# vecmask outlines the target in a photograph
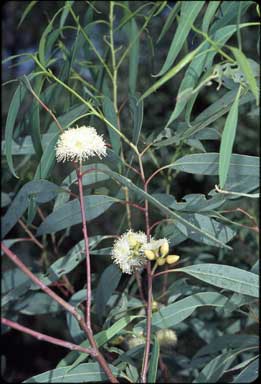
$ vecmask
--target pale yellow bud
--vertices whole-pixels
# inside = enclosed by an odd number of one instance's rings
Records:
[[[134,236],[131,234],[129,234],[128,237],[128,242],[131,247],[135,247],[138,243]]]
[[[164,258],[158,258],[157,260],[157,264],[160,266],[162,266],[166,263],[166,259]]]
[[[168,255],[166,259],[167,263],[170,264],[176,263],[180,258],[180,256],[176,255]]]
[[[163,258],[164,257],[169,253],[169,245],[167,241],[162,245],[161,244],[159,251],[160,249],[160,254]]]
[[[169,347],[171,346],[175,346],[177,343],[177,337],[176,332],[171,329],[161,329],[156,332],[156,336],[158,341],[161,346]]]
[[[147,259],[151,260],[151,261],[156,259],[156,256],[154,252],[150,250],[145,250],[144,253],[147,258]]]

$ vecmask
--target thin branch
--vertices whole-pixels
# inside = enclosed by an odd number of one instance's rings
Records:
[[[61,346],[68,349],[77,351],[88,354],[94,357],[96,352],[91,349],[85,348],[70,342],[50,336],[47,335],[33,330],[29,328],[23,326],[17,323],[12,321],[5,318],[1,318],[1,323],[7,326],[32,336],[39,340],[48,342],[49,343],[56,345]]]
[[[5,243],[1,243],[1,247],[4,253],[16,264],[18,268],[24,272],[27,276],[49,296],[59,304],[67,311],[73,315],[79,323],[83,324],[83,320],[80,315],[77,311],[76,308],[71,305],[64,300],[54,292],[29,270],[27,266],[8,248],[3,244]]]
[[[34,91],[32,88],[30,83],[26,76],[25,75],[26,82],[30,92],[31,92],[36,99],[39,103],[51,116],[55,122],[58,128],[61,132],[64,132],[64,130],[56,117],[52,111],[53,110],[50,110],[38,96]]]
[[[86,276],[87,280],[86,289],[86,328],[85,328],[87,336],[91,346],[95,350],[96,354],[96,358],[102,368],[112,383],[118,383],[118,381],[112,373],[110,368],[107,362],[99,350],[95,340],[93,334],[91,323],[91,268],[89,246],[89,241],[87,229],[84,199],[83,192],[82,175],[80,167],[77,167],[76,170],[78,181],[79,195],[81,214],[82,218],[84,242],[85,242],[86,264]]]
[[[146,267],[147,271],[147,282],[148,286],[147,301],[147,307],[146,316],[147,314],[146,323],[146,341],[143,362],[141,376],[141,382],[146,384],[146,378],[148,369],[149,359],[150,348],[151,334],[151,328],[152,306],[152,278],[151,263],[148,259]],[[145,221],[146,229],[147,241],[150,241],[150,232],[149,215],[149,211],[148,200],[145,199],[144,210]],[[145,193],[147,193],[147,185],[144,172],[142,160],[140,154],[138,158],[139,161],[140,171]]]
[[[39,248],[44,249],[43,243],[42,245],[35,237],[26,225],[20,218],[18,221],[19,223],[25,231],[28,234],[31,239]]]

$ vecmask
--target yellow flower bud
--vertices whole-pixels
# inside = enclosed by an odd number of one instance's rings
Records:
[[[161,244],[159,251],[160,251],[160,255],[163,257],[164,257],[168,254],[169,250],[169,245],[167,241],[162,245]]]
[[[134,236],[131,234],[129,234],[128,237],[128,242],[131,247],[135,247],[138,243]]]
[[[156,257],[153,251],[149,250],[145,250],[144,253],[147,258],[147,259],[151,260],[155,260],[156,258]]]
[[[168,255],[166,259],[167,263],[170,264],[176,263],[180,258],[180,256],[176,255]]]
[[[158,341],[161,346],[169,347],[174,346],[177,344],[177,337],[176,332],[171,329],[161,329],[156,332],[156,336]]]
[[[162,266],[166,263],[166,259],[164,258],[158,258],[157,260],[157,264],[160,266]]]

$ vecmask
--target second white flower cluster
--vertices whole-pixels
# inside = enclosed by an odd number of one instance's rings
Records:
[[[115,241],[112,252],[112,258],[116,264],[118,264],[121,269],[124,273],[131,274],[136,270],[141,270],[145,265],[148,260],[152,261],[156,261],[157,265],[161,266],[166,263],[171,264],[175,263],[181,258],[177,255],[169,255],[169,244],[166,238],[156,240],[152,237],[148,242],[146,234],[140,231],[136,232],[129,230],[118,239]]]

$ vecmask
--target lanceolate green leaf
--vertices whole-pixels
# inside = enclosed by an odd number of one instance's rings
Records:
[[[55,197],[59,191],[60,187],[55,184],[45,180],[38,180],[29,182],[22,187],[12,202],[2,220],[1,225],[2,238],[4,238],[6,235],[12,228],[23,214],[28,206],[30,196],[34,195],[36,203],[44,203],[49,201]]]
[[[137,97],[135,96],[130,96],[129,99],[130,110],[132,114],[133,122],[133,130],[132,141],[136,146],[138,143],[143,121],[143,101],[139,101]]]
[[[61,230],[72,226],[81,222],[82,220],[79,201],[75,199],[66,203],[62,206],[49,215],[39,227],[37,233],[38,236],[44,234],[56,232]],[[113,204],[119,202],[119,200],[115,198],[109,196],[97,195],[90,195],[84,197],[86,217],[88,222],[89,221],[97,217],[103,213]]]
[[[119,268],[114,264],[110,264],[104,271],[101,276],[97,287],[95,296],[96,310],[99,319],[101,320],[105,312],[106,306],[107,303],[109,299],[118,285],[122,274]]]
[[[44,151],[40,161],[37,168],[34,178],[36,180],[40,179],[44,179],[48,177],[50,172],[53,167],[55,163],[55,146],[59,136],[59,133],[56,133],[52,138],[46,147]]]
[[[259,297],[259,282],[258,275],[238,268],[226,265],[214,264],[202,264],[194,265],[187,267],[179,268],[172,271],[179,272],[183,272],[188,274],[198,279],[215,286],[235,292],[255,297]]]
[[[202,153],[198,154],[187,155],[179,159],[174,163],[166,167],[166,168],[170,167],[181,171],[194,174],[207,175],[217,175],[219,162],[218,161],[218,153]],[[234,175],[238,177],[246,176],[250,175],[254,177],[259,177],[259,158],[254,156],[240,155],[236,154],[232,154],[230,164],[229,172],[229,176]]]
[[[207,33],[208,31],[209,26],[218,8],[221,4],[221,2],[219,1],[212,1],[210,2],[209,2],[206,10],[204,16],[202,24],[202,32]]]
[[[259,373],[259,368],[260,360],[258,355],[256,359],[245,368],[234,378],[233,383],[251,383],[258,379]]]
[[[177,30],[173,38],[168,54],[164,64],[157,76],[161,76],[165,74],[169,69],[174,62],[180,51],[181,50],[194,22],[205,2],[203,1],[195,1],[191,2],[181,2],[181,16],[178,25]]]
[[[227,177],[229,169],[232,152],[236,131],[238,119],[238,110],[241,87],[239,87],[237,95],[233,104],[229,112],[226,120],[224,129],[222,135],[220,147],[219,166],[219,181],[220,189],[224,187]]]
[[[148,382],[151,383],[155,383],[156,381],[157,376],[158,364],[160,349],[159,343],[156,336],[154,338],[153,346],[151,354],[150,362],[149,363],[148,378]]]
[[[242,51],[237,48],[231,48],[236,60],[245,76],[246,79],[252,92],[256,99],[256,105],[259,105],[259,92],[257,82],[254,75],[252,68],[247,58]]]
[[[40,121],[40,107],[39,102],[35,99],[33,100],[32,109],[32,113],[31,117],[30,128],[33,146],[34,146],[35,152],[38,160],[40,159],[43,151],[42,148],[41,138]],[[44,83],[44,78],[42,77],[37,77],[35,80],[34,88],[34,92],[38,95],[40,94]]]
[[[136,91],[136,87],[138,71],[139,59],[139,37],[134,43],[131,48],[129,52],[129,86],[130,92],[133,96],[134,95]],[[134,18],[132,18],[126,26],[127,31],[129,31],[128,36],[129,40],[129,44],[131,44],[134,40],[138,34],[139,32],[137,25],[137,24]]]
[[[107,380],[107,377],[103,370],[98,363],[83,363],[68,372],[68,367],[62,368],[57,368],[43,373],[26,380],[24,383],[68,383],[103,382]],[[110,367],[114,375],[118,376],[118,370],[114,367],[110,365]]]
[[[161,328],[167,328],[172,327],[184,320],[188,317],[198,308],[203,306],[218,307],[223,307],[228,298],[218,293],[212,292],[205,292],[203,293],[198,293],[185,298],[167,306],[152,315],[152,325]]]
[[[194,57],[198,54],[202,47],[202,45],[206,42],[203,42],[193,51],[187,54],[182,60],[171,69],[161,78],[154,84],[141,96],[140,100],[142,100],[154,92],[159,88],[165,83],[173,77],[180,71],[190,62],[191,62]]]
[[[24,85],[20,84],[17,88],[12,99],[8,112],[5,130],[5,146],[6,144],[5,151],[6,157],[9,168],[13,175],[18,178],[18,177],[15,172],[14,165],[13,167],[12,148],[12,142],[13,132],[15,125],[16,118],[20,108],[22,102],[27,91]]]
[[[178,11],[179,11],[180,7],[180,2],[177,2],[174,6],[170,13],[169,14],[167,18],[165,23],[164,24],[159,37],[157,41],[157,43],[162,39],[169,29],[171,27],[172,23],[176,16]]]
[[[192,96],[191,91],[198,85],[198,80],[202,74],[204,67],[208,68],[212,66],[213,60],[218,52],[215,50],[209,52],[210,45],[207,41],[205,43],[200,51],[198,56],[194,58],[188,67],[182,80],[179,89],[177,99],[174,110],[171,115],[166,125],[168,126],[178,117],[185,107],[187,103],[192,107],[194,103],[194,97],[190,98],[182,96],[182,92],[183,94],[186,92]],[[219,30],[213,35],[212,40],[216,42],[220,48],[224,45],[227,40],[235,33],[237,29],[237,25],[230,25],[224,27]],[[209,7],[213,5],[211,1]],[[244,23],[241,27],[245,27]]]
[[[118,128],[118,124],[117,117],[112,101],[106,96],[104,96],[103,104],[103,108],[106,119],[115,127]],[[107,127],[109,134],[112,147],[116,154],[119,154],[120,152],[121,147],[121,143],[119,135],[108,125]]]
[[[120,175],[117,173],[107,169],[103,171],[112,177],[123,185],[127,187],[135,193],[145,199],[162,212],[170,217],[178,220],[182,223],[198,232],[202,234],[209,239],[213,241],[213,244],[224,247],[230,250],[230,248],[221,241],[217,239],[211,234],[207,232],[202,230],[193,224],[191,223],[175,212],[171,210],[164,205],[160,203],[157,199],[153,198],[150,194],[145,192],[134,184],[131,180],[125,177]]]
[[[28,14],[29,14],[32,9],[37,3],[39,1],[35,0],[37,1],[30,1],[30,2],[27,6],[22,15],[18,25],[17,28],[19,28],[25,19]]]
[[[106,330],[101,331],[94,336],[94,337],[99,348],[123,330],[129,323],[135,319],[139,318],[141,316],[125,316],[117,321],[110,327]],[[71,367],[75,367],[86,359],[86,354],[81,353],[73,351],[68,354],[63,360],[61,360],[57,367],[63,367],[72,364]],[[87,348],[91,346],[88,341],[81,342],[81,346]]]

